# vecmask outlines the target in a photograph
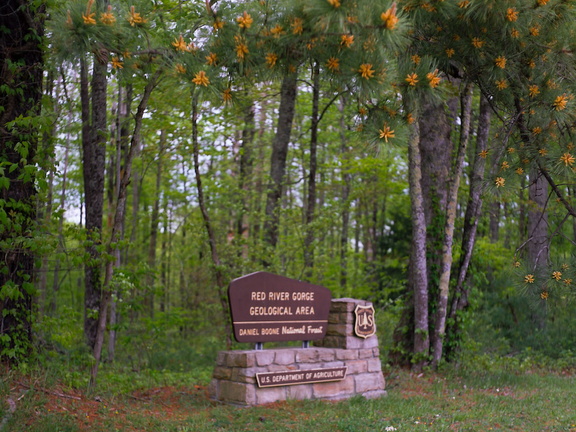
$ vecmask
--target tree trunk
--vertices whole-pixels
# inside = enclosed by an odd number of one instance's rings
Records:
[[[196,94],[192,95],[192,131],[193,151],[194,169],[196,180],[198,198],[198,202],[208,237],[212,262],[214,269],[219,297],[222,309],[225,326],[226,340],[226,345],[227,349],[231,349],[232,339],[231,341],[232,331],[230,320],[230,312],[226,287],[227,283],[218,251],[216,236],[213,229],[212,223],[207,210],[199,167],[199,158],[198,119],[198,99]]]
[[[55,169],[51,168],[48,174],[48,190],[45,203],[40,200],[37,203],[37,220],[47,229],[51,220],[54,207],[53,199],[54,197],[54,185]],[[36,305],[40,315],[45,315],[49,298],[48,287],[49,259],[48,254],[43,254],[40,266],[38,280],[38,288],[39,298],[36,299]],[[55,163],[54,156],[52,151],[53,145],[53,138],[56,132],[56,127],[54,122],[49,133],[46,130],[42,135],[41,153],[49,158],[49,165],[53,167]],[[45,93],[52,98],[58,98],[54,93],[54,77],[51,72],[45,79],[46,85],[46,89]],[[59,109],[56,114],[59,116]]]
[[[530,204],[528,215],[528,231],[529,239],[527,245],[527,256],[530,266],[535,273],[538,268],[546,266],[549,262],[549,254],[548,219],[546,207],[548,200],[548,185],[546,180],[542,174],[537,171],[533,171],[530,176],[529,195]]]
[[[341,102],[338,108],[340,113],[340,138],[341,142],[340,149],[342,184],[342,190],[341,194],[342,204],[342,228],[340,242],[340,287],[342,292],[347,294],[348,264],[349,221],[350,217],[350,209],[349,198],[351,187],[351,177],[348,164],[349,159],[348,142],[346,135],[345,110],[346,105],[346,101],[342,96]]]
[[[163,160],[166,141],[166,134],[165,130],[161,130],[160,134],[155,185],[155,194],[150,224],[150,236],[148,254],[148,259],[149,271],[152,272],[156,267],[156,261],[157,243],[161,193],[161,183],[163,171]],[[155,286],[155,278],[152,274],[148,278],[148,288],[151,290],[145,294],[145,312],[147,312],[150,317],[153,317],[154,305],[154,289],[150,289]]]
[[[129,150],[126,157],[124,169],[117,189],[118,195],[115,203],[114,214],[111,236],[106,248],[109,255],[118,256],[119,252],[117,244],[121,238],[123,229],[127,198],[128,187],[131,177],[132,162],[141,137],[142,122],[149,98],[157,82],[161,72],[159,70],[148,82],[145,88],[135,116],[135,123]],[[105,275],[102,299],[100,305],[97,330],[93,352],[95,360],[91,373],[90,382],[90,388],[95,386],[102,350],[106,328],[107,314],[112,295],[111,285],[114,268],[116,265],[116,260],[107,260],[105,268]]]
[[[118,102],[114,134],[114,141],[116,144],[115,156],[111,158],[111,173],[113,173],[110,180],[109,189],[111,193],[109,197],[109,204],[110,218],[112,217],[111,211],[114,207],[114,197],[118,197],[122,173],[126,162],[127,154],[127,144],[129,140],[129,135],[128,124],[130,112],[131,92],[130,88],[124,89],[121,85],[118,88]],[[107,362],[114,362],[116,341],[116,325],[118,321],[116,299],[118,299],[120,294],[118,290],[116,290],[110,301],[109,326],[109,332],[107,356]],[[121,251],[117,248],[115,259],[115,268],[121,267],[122,262],[122,256]],[[125,229],[125,216],[122,220],[120,236],[120,240],[124,239]],[[139,141],[134,151],[134,155],[137,155],[139,151]],[[108,225],[112,228],[112,219]]]
[[[414,318],[413,352],[415,356],[414,369],[418,371],[422,369],[428,359],[430,345],[428,315],[428,273],[426,255],[426,239],[427,233],[422,184],[422,173],[421,164],[419,122],[415,121],[410,127],[409,148],[409,183],[411,202],[412,234],[412,245],[408,277],[408,287],[413,292]]]
[[[434,330],[432,340],[432,366],[437,367],[442,358],[450,283],[450,279],[453,256],[453,246],[460,180],[462,174],[470,130],[472,97],[472,84],[466,84],[461,97],[461,123],[459,144],[455,160],[452,167],[447,200],[446,215],[439,283],[439,296],[434,321]]]
[[[309,281],[312,276],[314,263],[314,249],[313,244],[315,236],[315,231],[312,224],[314,220],[316,204],[316,186],[317,164],[318,131],[319,117],[320,79],[320,72],[318,62],[313,65],[312,78],[312,103],[310,141],[310,155],[308,179],[308,187],[305,214],[305,225],[304,256],[305,276]]]
[[[450,358],[461,339],[459,314],[468,307],[469,288],[465,286],[466,279],[473,252],[482,205],[482,194],[486,160],[479,155],[488,148],[488,142],[490,127],[491,107],[486,97],[481,96],[480,102],[479,115],[473,164],[470,175],[470,187],[464,222],[461,249],[461,253],[456,284],[453,295],[448,320],[451,324],[447,330],[447,339],[450,343],[445,349],[445,357]]]
[[[19,124],[18,117],[35,117],[39,115],[42,90],[43,56],[42,52],[44,29],[45,3],[14,0],[3,0],[0,10],[0,27],[3,33],[0,39],[0,82],[4,88],[0,93],[0,162],[5,170],[0,178],[3,183],[0,187],[0,223],[3,228],[0,234],[0,251],[2,258],[0,262],[0,358],[25,359],[31,346],[32,302],[34,290],[33,280],[34,255],[29,245],[35,226],[35,197],[34,174],[27,178],[27,165],[35,163],[38,132],[34,126]],[[14,120],[17,126],[14,133],[6,125]]]
[[[495,201],[489,204],[489,236],[491,243],[495,243],[499,241],[499,231],[501,219],[501,204],[499,201]]]
[[[270,179],[271,183],[268,189],[266,202],[264,232],[264,239],[269,248],[262,263],[268,268],[272,263],[272,256],[278,240],[278,235],[280,212],[280,199],[282,195],[288,149],[290,140],[292,125],[294,116],[297,90],[297,73],[292,73],[284,76],[281,88],[281,96],[276,134],[273,143],[270,172]]]
[[[61,176],[62,177],[61,182],[60,199],[59,204],[60,208],[66,208],[67,175],[69,163],[69,150],[71,143],[71,137],[69,132],[67,135],[66,142],[63,165]],[[55,262],[54,266],[52,287],[49,305],[49,310],[51,314],[55,313],[57,308],[56,301],[57,294],[59,290],[60,284],[59,276],[60,270],[60,258],[58,252],[55,257]],[[58,246],[64,248],[64,237],[63,233],[64,223],[64,217],[60,217],[58,225]],[[68,124],[71,124],[71,115],[70,115]]]
[[[98,247],[102,240],[103,206],[105,178],[105,161],[106,117],[107,109],[106,102],[107,80],[106,74],[107,60],[107,54],[101,53],[94,56],[91,99],[89,95],[87,66],[85,61],[81,60],[81,84],[83,169],[86,229],[88,238],[86,249],[90,261],[85,264],[85,307],[84,330],[86,339],[89,346],[94,348],[98,326],[97,314],[102,293],[101,284],[101,262]]]
[[[242,131],[239,170],[239,188],[241,195],[240,209],[236,223],[236,234],[240,240],[244,241],[241,254],[243,258],[248,259],[248,250],[246,242],[249,236],[249,223],[248,219],[250,191],[250,179],[253,169],[254,158],[253,149],[255,133],[255,107],[253,102],[251,101],[249,106],[246,108],[244,118],[244,127]]]

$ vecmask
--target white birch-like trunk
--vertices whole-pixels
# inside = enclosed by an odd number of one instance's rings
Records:
[[[421,370],[427,361],[430,345],[428,319],[428,285],[426,251],[426,225],[423,201],[421,162],[421,158],[419,146],[419,121],[414,121],[410,127],[409,148],[409,180],[411,203],[412,227],[412,247],[410,259],[410,267],[408,283],[414,294],[414,344],[413,351],[415,358],[414,370]]]
[[[442,358],[444,337],[445,333],[447,309],[451,271],[453,259],[452,255],[454,235],[454,226],[456,217],[458,198],[459,185],[464,163],[469,134],[471,118],[472,84],[467,84],[461,96],[461,127],[459,145],[449,184],[449,191],[447,203],[446,216],[439,283],[439,296],[436,313],[434,319],[434,330],[432,352],[432,365],[436,367]]]

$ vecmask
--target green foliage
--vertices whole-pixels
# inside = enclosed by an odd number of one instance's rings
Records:
[[[54,100],[66,98],[65,112],[39,118],[23,116],[12,128],[22,138],[16,149],[23,168],[19,179],[36,181],[53,221],[41,232],[17,240],[46,257],[47,281],[39,299],[39,322],[34,331],[48,358],[62,357],[73,367],[67,381],[81,387],[91,362],[90,352],[81,346],[83,265],[91,264],[83,249],[93,241],[76,222],[63,221],[60,235],[58,225],[68,209],[82,207],[78,91],[75,72],[78,61],[97,51],[109,65],[110,124],[121,124],[116,111],[123,96],[131,94],[133,106],[150,71],[165,68],[158,92],[153,94],[146,115],[131,185],[121,265],[112,282],[119,320],[111,329],[117,332],[116,368],[104,366],[103,380],[123,388],[130,388],[130,367],[148,377],[136,385],[163,379],[170,380],[195,367],[200,381],[208,381],[211,360],[224,344],[224,318],[217,291],[208,241],[199,208],[191,154],[190,92],[201,91],[199,134],[201,177],[224,273],[228,280],[261,269],[264,260],[273,262],[269,270],[298,279],[308,274],[304,264],[304,246],[307,228],[314,230],[314,264],[309,281],[330,287],[334,297],[349,296],[372,300],[376,306],[381,350],[387,351],[406,299],[406,275],[411,244],[411,225],[405,150],[410,100],[445,96],[456,91],[444,78],[457,69],[482,85],[505,122],[516,115],[513,98],[524,98],[530,141],[522,142],[526,135],[506,128],[493,137],[488,159],[508,187],[497,186],[490,177],[485,191],[509,205],[509,214],[500,222],[511,242],[491,244],[484,237],[478,240],[469,278],[471,306],[456,318],[466,334],[462,340],[448,341],[471,355],[487,352],[502,355],[531,351],[564,358],[572,356],[574,322],[570,315],[575,290],[563,280],[573,278],[572,242],[560,239],[574,234],[564,221],[564,204],[550,201],[551,223],[559,228],[553,249],[570,264],[559,282],[549,276],[565,262],[556,258],[553,266],[536,275],[538,284],[523,284],[524,276],[532,272],[523,263],[514,275],[508,271],[514,254],[508,245],[524,241],[514,232],[523,204],[512,187],[526,182],[526,160],[545,163],[557,177],[571,182],[572,164],[563,161],[572,131],[567,127],[572,98],[561,111],[551,107],[569,88],[552,88],[544,79],[556,69],[568,70],[565,45],[552,46],[549,65],[540,60],[557,34],[560,12],[572,17],[573,10],[564,10],[563,2],[552,2],[545,9],[545,28],[554,30],[516,55],[514,43],[498,38],[516,25],[526,33],[543,9],[515,2],[475,1],[471,7],[458,7],[456,2],[377,1],[364,4],[342,1],[216,2],[208,12],[202,2],[111,2],[110,10],[83,0],[59,2],[51,9],[49,62],[55,63]],[[269,163],[278,110],[278,78],[293,68],[300,72],[299,91],[281,211],[279,248],[271,252],[262,240]],[[317,215],[309,226],[303,223],[310,159],[309,149],[312,86],[306,81],[312,64],[317,63],[321,70]],[[67,172],[61,164],[52,180],[31,161],[25,131],[40,126],[53,137],[43,160],[67,158]],[[23,222],[10,216],[21,204],[0,201],[0,232],[18,227]],[[7,188],[18,163],[0,163],[0,190]],[[14,299],[32,288],[28,281],[20,285],[6,284],[0,295]],[[545,327],[535,332],[535,315],[546,287]],[[440,240],[444,225],[441,208],[428,231]],[[507,7],[517,7],[521,17],[517,25],[505,21]],[[111,132],[107,144],[109,161],[116,157],[116,134]],[[240,158],[250,152],[251,159],[241,185]],[[397,27],[387,28],[381,14],[389,12],[398,18]],[[529,97],[530,78],[540,87],[538,100]],[[472,44],[476,31],[487,40],[481,51]],[[527,55],[539,57],[537,70],[528,71]],[[500,54],[508,58],[506,70],[493,63]],[[343,243],[344,212],[348,212],[347,243]],[[335,426],[345,430],[353,427],[349,417]],[[106,24],[101,14],[112,13],[117,21]],[[499,90],[496,82],[505,79],[511,85]],[[255,113],[252,125],[245,115],[252,107]],[[497,147],[510,144],[514,151],[500,152]],[[440,242],[428,252],[431,257],[441,249]],[[157,248],[149,248],[154,228]],[[153,207],[158,206],[158,220],[153,220]],[[2,93],[18,91],[2,85]],[[505,160],[510,168],[496,170]],[[243,134],[252,128],[254,139]],[[538,153],[545,143],[548,154]],[[569,83],[568,74],[559,83]]]

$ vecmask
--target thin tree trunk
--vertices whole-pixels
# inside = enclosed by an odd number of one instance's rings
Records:
[[[156,85],[161,72],[159,70],[148,82],[145,88],[135,116],[135,123],[129,150],[126,157],[125,166],[120,181],[118,189],[118,194],[115,205],[113,222],[111,236],[106,248],[109,255],[118,256],[119,252],[117,244],[122,235],[127,198],[127,192],[131,177],[132,162],[141,137],[142,122],[150,95]],[[102,299],[100,305],[96,338],[93,353],[95,360],[91,373],[90,382],[91,389],[96,385],[96,381],[105,335],[108,309],[112,295],[111,284],[116,261],[108,260],[105,267],[105,275]]]
[[[460,323],[458,314],[468,306],[469,289],[465,285],[469,266],[472,258],[478,225],[482,207],[482,194],[486,160],[479,155],[488,148],[491,114],[491,107],[486,97],[482,95],[480,101],[479,115],[473,164],[470,176],[470,187],[464,222],[460,259],[456,284],[449,314],[448,320],[451,324],[447,331],[449,341],[455,341],[460,339]],[[449,358],[455,347],[449,346],[445,356]]]
[[[243,258],[248,258],[248,253],[247,242],[249,235],[249,223],[248,219],[250,192],[250,179],[253,169],[254,158],[253,151],[255,132],[255,107],[253,102],[251,101],[245,112],[244,119],[244,127],[242,132],[240,157],[239,176],[239,189],[241,193],[241,200],[240,209],[236,223],[236,231],[238,238],[244,241],[241,254]]]
[[[499,241],[499,227],[501,220],[501,204],[499,201],[495,201],[489,204],[489,236],[491,243],[495,243]]]
[[[530,176],[529,199],[531,204],[528,214],[528,228],[529,240],[527,244],[527,257],[531,267],[535,271],[540,267],[548,265],[549,261],[548,218],[546,209],[548,198],[548,185],[543,175],[537,171],[533,171]]]
[[[410,127],[409,148],[409,182],[411,202],[412,230],[412,245],[408,278],[408,284],[413,292],[414,306],[414,343],[413,352],[415,356],[414,370],[420,371],[426,363],[430,346],[428,316],[428,284],[426,252],[426,237],[427,233],[422,186],[421,158],[419,144],[420,137],[419,132],[419,121],[414,121]]]
[[[350,209],[349,198],[351,187],[351,176],[349,170],[348,162],[349,158],[348,153],[348,141],[346,137],[345,110],[346,101],[342,96],[341,102],[338,108],[340,112],[340,138],[341,142],[340,151],[340,155],[342,163],[342,168],[341,172],[342,178],[342,201],[343,205],[341,214],[342,216],[342,227],[340,243],[340,287],[343,293],[347,293],[348,265],[348,255],[349,229]]]
[[[456,214],[457,210],[459,186],[464,164],[470,129],[472,105],[472,85],[467,83],[461,96],[461,124],[459,145],[455,161],[453,165],[452,174],[449,189],[446,213],[446,221],[444,231],[444,236],[439,284],[439,296],[434,323],[434,336],[432,339],[432,364],[435,368],[442,358],[450,283],[450,279],[453,256],[452,252],[453,246]]]
[[[267,99],[263,99],[260,104],[260,111],[258,121],[257,146],[258,154],[256,158],[256,164],[254,170],[255,182],[253,196],[251,202],[251,214],[258,215],[262,214],[262,210],[263,204],[260,198],[264,194],[264,190],[265,162],[264,151],[267,144],[264,139],[267,128],[267,113],[268,101]],[[251,235],[250,237],[255,239],[259,238],[262,230],[262,219],[259,217],[253,220],[251,228]]]
[[[114,196],[119,196],[120,179],[126,162],[127,154],[127,143],[129,139],[128,123],[129,119],[131,98],[131,92],[130,87],[124,90],[122,86],[118,86],[118,106],[117,111],[115,136],[116,150],[114,161],[114,174],[112,183],[110,189],[114,191]],[[121,295],[117,289],[110,301],[109,326],[109,332],[107,356],[107,362],[114,362],[117,333],[116,328],[118,320],[118,316],[116,300]],[[122,256],[121,251],[117,248],[115,259],[116,260],[115,267],[120,267],[122,263]],[[125,216],[122,220],[120,239],[124,239],[125,229]],[[140,145],[137,141],[133,158],[138,154]],[[109,209],[114,208],[114,200],[110,199]],[[132,183],[137,185],[137,182]]]
[[[316,199],[317,152],[318,140],[320,84],[320,72],[318,63],[315,63],[312,71],[312,103],[310,147],[310,157],[308,179],[307,204],[305,212],[305,227],[304,255],[305,277],[311,279],[314,263],[314,249],[313,245],[315,236],[315,231],[313,227],[313,223],[315,215]]]
[[[165,195],[163,198],[163,229],[161,247],[160,283],[163,291],[170,289],[169,283],[170,261],[171,258],[169,248],[169,240],[170,233],[169,228],[171,220],[170,216],[171,214],[169,210],[169,200]]]
[[[62,172],[61,176],[62,178],[62,182],[60,194],[60,200],[59,205],[62,209],[66,208],[67,173],[69,164],[69,150],[71,143],[71,137],[69,132],[67,135]],[[60,266],[60,259],[59,254],[56,254],[53,274],[53,278],[49,310],[53,315],[56,311],[56,299],[60,284],[59,278]],[[63,233],[64,221],[64,217],[60,217],[58,225],[58,243],[62,248],[64,245],[64,237]],[[69,125],[71,122],[71,113],[69,119]]]
[[[163,160],[166,141],[166,134],[165,130],[161,130],[160,134],[155,185],[155,195],[151,217],[149,248],[148,251],[148,265],[151,272],[156,268],[156,258],[159,217],[161,193],[161,183],[163,171]],[[145,304],[145,308],[151,318],[153,316],[154,304],[154,290],[152,289],[146,293]],[[153,288],[155,278],[151,275],[148,279],[148,287]]]
[[[231,338],[232,332],[230,321],[230,312],[226,289],[227,283],[218,251],[216,238],[208,212],[205,201],[201,177],[199,167],[199,150],[198,127],[198,98],[196,94],[193,94],[192,101],[192,130],[193,152],[194,168],[198,197],[198,201],[208,238],[210,249],[212,262],[214,266],[217,287],[225,324],[226,342],[227,349],[230,349],[232,342]]]
[[[281,88],[281,97],[277,129],[273,144],[271,160],[270,175],[270,179],[271,183],[268,189],[265,214],[264,235],[265,242],[270,249],[266,255],[268,257],[272,256],[278,240],[278,233],[280,213],[280,199],[282,195],[283,187],[283,182],[286,170],[286,162],[295,108],[297,89],[297,73],[292,73],[284,76]],[[263,264],[268,268],[272,263],[271,258],[265,258]]]
[[[42,143],[43,153],[49,156],[49,163],[51,167],[48,174],[48,192],[44,203],[39,199],[37,203],[37,219],[42,222],[45,227],[49,226],[52,217],[53,209],[54,181],[55,174],[54,163],[54,157],[50,148],[52,145],[52,139],[56,133],[56,126],[55,122],[50,132],[44,132],[42,135]],[[43,254],[39,271],[38,282],[38,287],[39,295],[35,299],[40,315],[44,315],[47,307],[48,290],[47,288],[48,282],[49,260],[47,254]],[[52,97],[58,97],[53,94],[54,90],[54,77],[52,73],[49,73],[45,80],[46,86],[46,93]]]
[[[98,325],[96,315],[99,308],[102,293],[101,286],[101,262],[98,247],[102,239],[104,187],[106,120],[107,109],[106,102],[107,76],[106,78],[107,54],[102,53],[94,56],[91,99],[89,95],[87,66],[85,60],[81,60],[81,84],[83,169],[86,214],[86,229],[89,241],[86,249],[90,260],[85,266],[85,308],[84,329],[87,342],[90,347],[94,348]]]

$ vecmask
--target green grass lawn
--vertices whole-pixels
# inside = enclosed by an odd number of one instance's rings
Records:
[[[55,378],[22,376],[7,374],[0,383],[0,431],[60,432],[75,431],[293,431],[311,432],[364,431],[576,431],[576,380],[573,373],[543,373],[537,370],[518,372],[504,370],[477,371],[468,368],[417,375],[394,369],[387,377],[388,396],[375,400],[366,400],[360,397],[340,402],[312,401],[293,401],[252,408],[242,408],[217,404],[207,399],[204,385],[177,385],[178,377],[171,376],[171,382],[128,391],[103,383],[97,391],[89,394],[69,386]],[[15,412],[9,415],[8,398],[17,405]],[[181,382],[187,382],[183,374]]]

